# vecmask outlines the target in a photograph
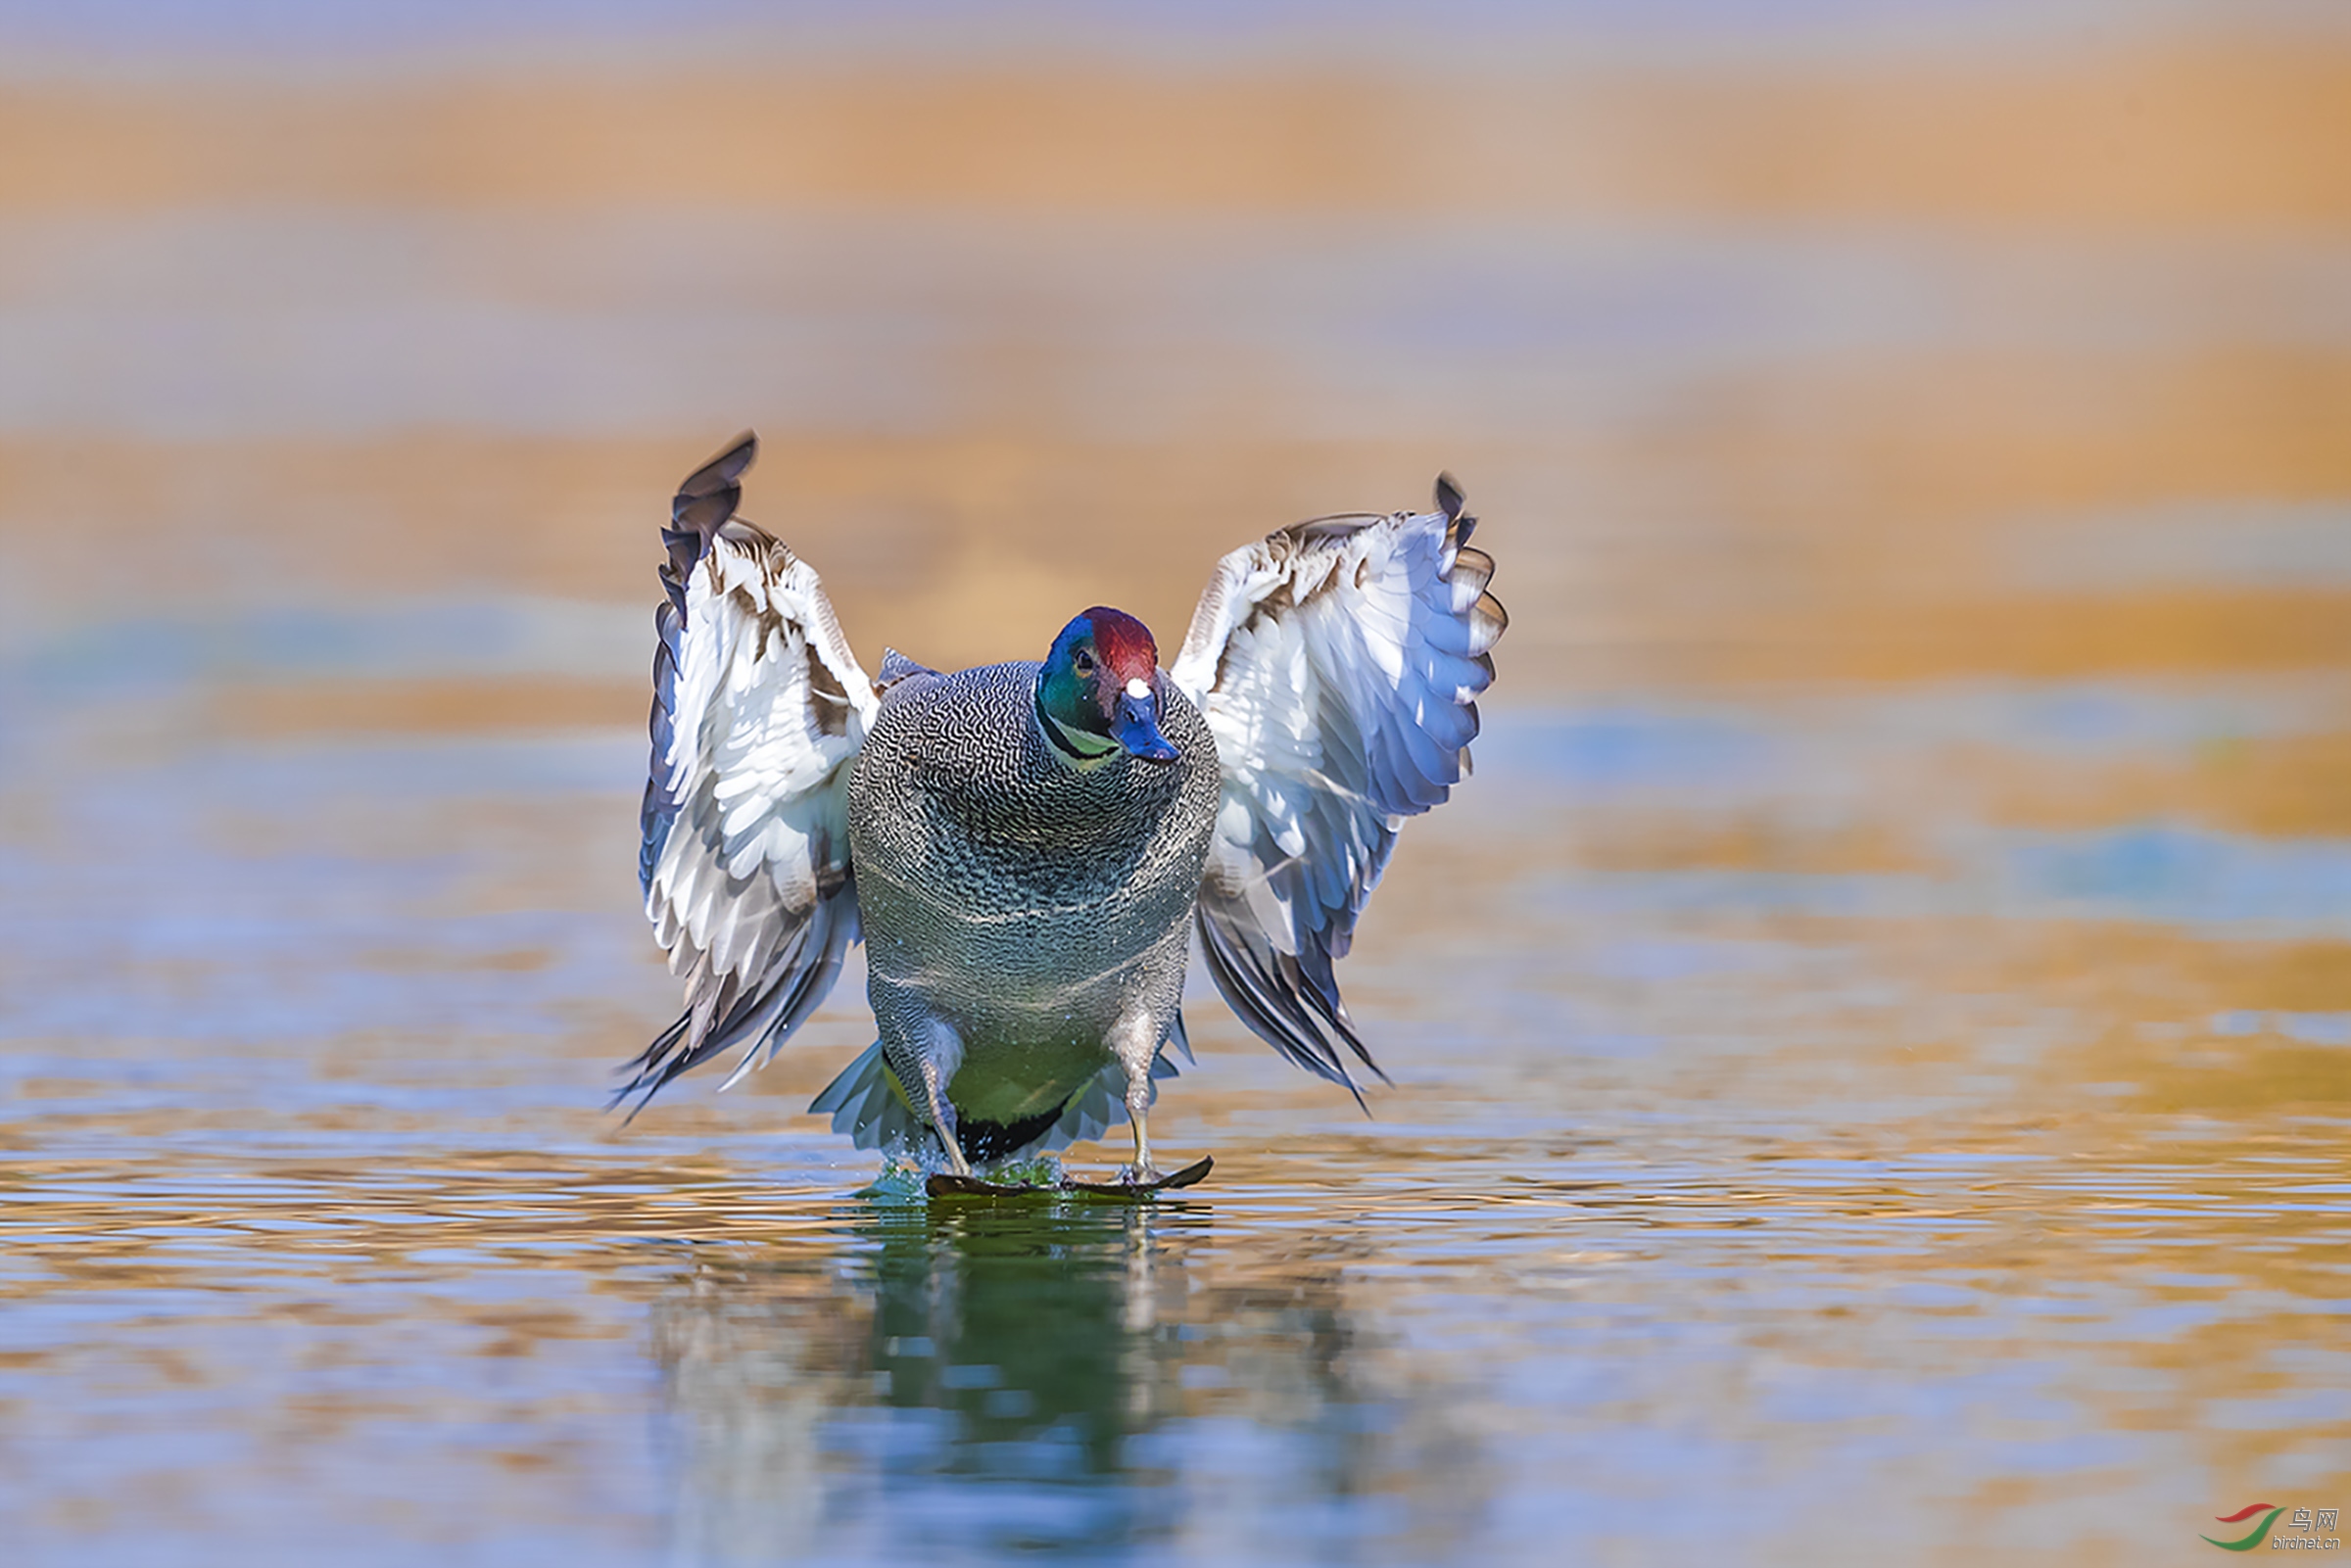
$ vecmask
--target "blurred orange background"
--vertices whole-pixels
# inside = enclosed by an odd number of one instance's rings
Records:
[[[1298,515],[1418,504],[1441,465],[1507,530],[1513,694],[1746,678],[2036,676],[2340,664],[2351,656],[2351,588],[2342,569],[2261,578],[2227,564],[2236,529],[2339,534],[2351,486],[2351,36],[2286,9],[2093,10],[2047,24],[1858,26],[1835,8],[1734,28],[1702,7],[1647,27],[1600,6],[1286,32],[1143,22],[1057,43],[1050,15],[924,45],[918,30],[679,27],[654,39],[447,40],[373,55],[361,40],[286,57],[231,41],[175,61],[55,44],[0,82],[0,209],[15,238],[0,283],[0,548],[19,625],[205,601],[524,594],[598,604],[647,601],[652,526],[674,478],[744,424],[768,442],[753,510],[825,572],[859,646],[905,637],[937,663],[1032,653],[1072,602],[1131,604],[1172,643],[1214,553]],[[223,717],[251,723],[570,720],[634,706],[619,670],[534,672],[525,690],[238,695]],[[2202,528],[2169,569],[2133,568],[2135,534]],[[137,540],[137,572],[88,570],[95,538]]]

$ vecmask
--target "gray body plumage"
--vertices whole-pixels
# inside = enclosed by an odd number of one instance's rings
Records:
[[[1170,686],[1161,722],[1179,758],[1160,765],[1117,751],[1097,761],[1077,762],[1053,743],[1036,709],[1037,663],[1014,662],[944,675],[920,670],[888,685],[849,782],[849,833],[869,960],[869,991],[885,1059],[909,1095],[935,1075],[974,1159],[1013,1153],[1043,1138],[1073,1099],[1114,1065],[1141,1084],[1176,1025],[1192,914],[1217,810],[1220,776],[1214,740],[1196,709]]]

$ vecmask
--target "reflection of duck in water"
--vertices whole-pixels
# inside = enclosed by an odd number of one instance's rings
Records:
[[[1138,1210],[1109,1217],[1081,1210],[1031,1218],[1009,1214],[970,1214],[889,1236],[874,1262],[876,1297],[873,1335],[880,1398],[895,1407],[952,1410],[969,1441],[1032,1440],[1048,1433],[1075,1447],[1086,1474],[1116,1468],[1120,1442],[1176,1410],[1177,1363],[1153,1337],[1163,1308],[1181,1314],[1181,1265],[1159,1268],[1170,1221]],[[1163,1283],[1176,1294],[1166,1303],[1157,1294]]]
[[[1356,1090],[1341,1046],[1377,1072],[1341,1001],[1333,973],[1406,818],[1444,800],[1462,775],[1504,617],[1458,487],[1440,478],[1435,513],[1326,518],[1284,530],[1223,560],[1171,671],[1140,621],[1100,606],[1065,626],[1044,659],[941,675],[891,652],[870,679],[846,643],[815,574],[781,543],[734,514],[756,446],[748,437],[685,481],[672,511],[641,866],[648,912],[688,987],[685,1013],[641,1055],[625,1094],[650,1095],[686,1069],[738,1045],[744,1069],[782,1043],[827,995],[850,942],[868,939],[870,996],[882,1037],[815,1102],[863,1147],[936,1143],[953,1170],[1098,1133],[1123,1106],[1134,1131],[1136,1179],[1152,1177],[1145,1117],[1170,1048],[1188,1055],[1178,1009],[1192,925],[1217,983],[1246,1024],[1297,1065]]]
[[[1044,1544],[1100,1549],[1165,1529],[1184,1498],[1157,1457],[1134,1446],[1181,1419],[1219,1412],[1304,1436],[1314,1453],[1304,1483],[1351,1491],[1366,1479],[1350,1471],[1368,1391],[1351,1386],[1335,1259],[1213,1287],[1192,1276],[1184,1255],[1207,1235],[1207,1215],[1121,1205],[926,1212],[884,1210],[812,1247],[697,1250],[692,1273],[656,1307],[654,1345],[673,1405],[679,1557],[693,1561],[769,1561],[812,1550],[905,1562],[935,1535],[952,1546]]]

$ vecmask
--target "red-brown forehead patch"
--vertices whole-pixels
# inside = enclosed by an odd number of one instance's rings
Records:
[[[1157,666],[1156,644],[1151,633],[1138,619],[1110,607],[1096,606],[1084,612],[1092,627],[1097,656],[1122,684],[1130,679],[1153,680]]]

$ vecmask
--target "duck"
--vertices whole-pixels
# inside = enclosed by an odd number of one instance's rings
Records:
[[[1104,1134],[1123,1114],[1133,1135],[1128,1182],[1157,1181],[1147,1123],[1160,1086],[1193,1059],[1180,1009],[1193,941],[1238,1021],[1288,1061],[1366,1101],[1356,1069],[1388,1082],[1346,1008],[1335,974],[1407,820],[1444,802],[1465,774],[1507,612],[1488,590],[1495,561],[1469,542],[1476,523],[1450,474],[1436,479],[1433,511],[1330,515],[1280,529],[1221,558],[1172,665],[1140,619],[1106,604],[1083,609],[1059,630],[1042,658],[941,673],[889,648],[870,677],[853,652],[814,569],[738,510],[758,441],[747,432],[681,483],[665,529],[639,869],[647,916],[684,989],[682,1012],[629,1064],[613,1101],[637,1114],[661,1088],[709,1060],[737,1054],[726,1087],[774,1055],[823,1003],[861,939],[877,1038],[810,1105],[857,1146],[940,1164],[960,1177]]]

